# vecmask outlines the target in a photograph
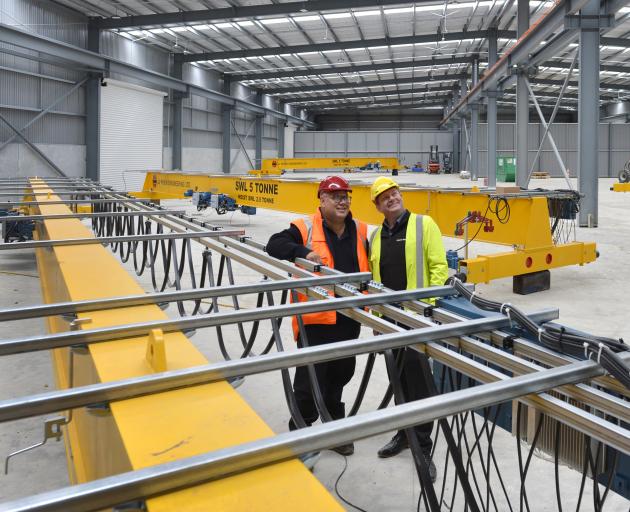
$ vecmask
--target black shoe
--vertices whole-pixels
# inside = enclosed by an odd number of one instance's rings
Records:
[[[354,452],[354,444],[352,443],[348,443],[350,444],[346,444],[331,448],[331,450],[344,456],[349,456],[353,454]]]
[[[394,456],[398,454],[403,450],[409,447],[407,438],[404,432],[399,432],[391,439],[392,440],[388,443],[378,451],[378,457],[382,458],[386,458]]]

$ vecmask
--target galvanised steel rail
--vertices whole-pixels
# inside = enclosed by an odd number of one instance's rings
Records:
[[[0,309],[0,322],[55,315],[62,315],[124,307],[129,307],[187,300],[194,300],[231,295],[237,295],[303,288],[307,287],[331,285],[342,283],[366,283],[371,280],[372,274],[368,272],[355,273],[307,278],[269,281],[262,283],[227,286],[220,286],[168,292],[159,292],[120,297],[113,297],[101,299],[38,305],[27,307]]]
[[[0,244],[0,250],[34,249],[52,247],[84,245],[107,244],[168,240],[191,239],[225,236],[242,236],[246,232],[242,230],[220,230],[170,233],[159,233],[140,235],[110,236],[108,237],[84,238],[52,240],[44,240],[20,242],[8,243]]]
[[[314,426],[235,446],[86,483],[0,504],[0,512],[39,512],[63,510],[68,512],[103,509],[134,500],[147,498],[230,476],[291,459],[306,453],[325,449],[388,432],[408,428],[452,415],[494,405],[534,393],[539,393],[560,386],[584,381],[603,374],[604,370],[594,361],[583,361],[561,367],[465,389],[433,397]],[[629,360],[629,354],[624,354],[624,359]]]
[[[56,333],[0,341],[0,356],[5,355],[63,347],[79,344],[85,344],[146,335],[153,329],[160,329],[164,332],[169,332],[237,323],[325,311],[340,310],[394,302],[453,295],[454,289],[449,286],[400,291],[386,294],[371,294],[331,299],[254,309],[215,313],[183,318],[153,321],[87,330]],[[509,319],[501,315],[488,321],[488,328],[493,329],[509,324]],[[328,293],[322,289],[323,294]]]

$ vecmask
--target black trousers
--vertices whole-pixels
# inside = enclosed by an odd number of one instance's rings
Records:
[[[353,357],[344,359],[315,364],[315,371],[325,404],[333,419],[342,419],[345,415],[345,405],[342,399],[343,388],[353,377],[357,360]],[[319,415],[314,400],[307,367],[296,368],[293,386],[298,408],[308,426],[318,419]],[[309,334],[309,346],[316,346],[334,341],[328,337],[322,338]],[[288,429],[293,430],[298,428],[291,418]]]
[[[434,386],[429,379],[433,378],[429,362],[427,356],[410,348],[393,349],[394,356],[397,360],[404,355],[402,362],[400,376],[401,385],[406,401],[409,402],[429,397],[433,395]],[[425,452],[432,449],[431,433],[433,428],[433,421],[413,427],[416,433],[421,447]],[[388,367],[388,375],[391,381],[391,375]],[[401,430],[399,433],[404,434]]]

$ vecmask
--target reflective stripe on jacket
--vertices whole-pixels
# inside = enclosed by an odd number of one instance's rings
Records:
[[[405,261],[407,285],[406,289],[413,289],[423,287],[443,285],[448,277],[448,269],[441,234],[437,225],[431,217],[410,213],[406,228],[405,243]],[[370,265],[374,281],[381,282],[380,270],[381,244],[381,238],[382,226],[379,226],[372,234],[370,238]],[[429,302],[434,303],[432,298]]]
[[[322,264],[330,268],[334,268],[334,260],[326,239],[324,231],[323,220],[319,208],[315,214],[306,219],[297,219],[291,223],[299,229],[304,245],[317,253],[322,258]],[[357,259],[359,266],[359,271],[364,272],[369,272],[369,265],[367,253],[367,225],[353,218],[356,229],[356,235]],[[312,324],[318,324],[331,325],[336,323],[336,311],[328,311],[324,312],[306,314],[302,315],[302,320],[305,325]],[[294,337],[297,340],[299,332],[297,318],[293,317],[292,321]],[[296,294],[300,303],[308,300],[308,296],[301,294]],[[335,296],[331,290],[328,295]]]

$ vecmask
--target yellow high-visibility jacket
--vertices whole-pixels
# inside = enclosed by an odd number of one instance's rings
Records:
[[[406,229],[405,254],[405,260],[407,283],[407,289],[435,286],[443,286],[448,276],[448,268],[441,233],[435,221],[429,216],[410,213]],[[381,231],[383,226],[379,226],[371,235],[369,244],[370,252],[370,267],[374,280],[380,282]],[[427,301],[432,303],[436,301],[432,299]]]

